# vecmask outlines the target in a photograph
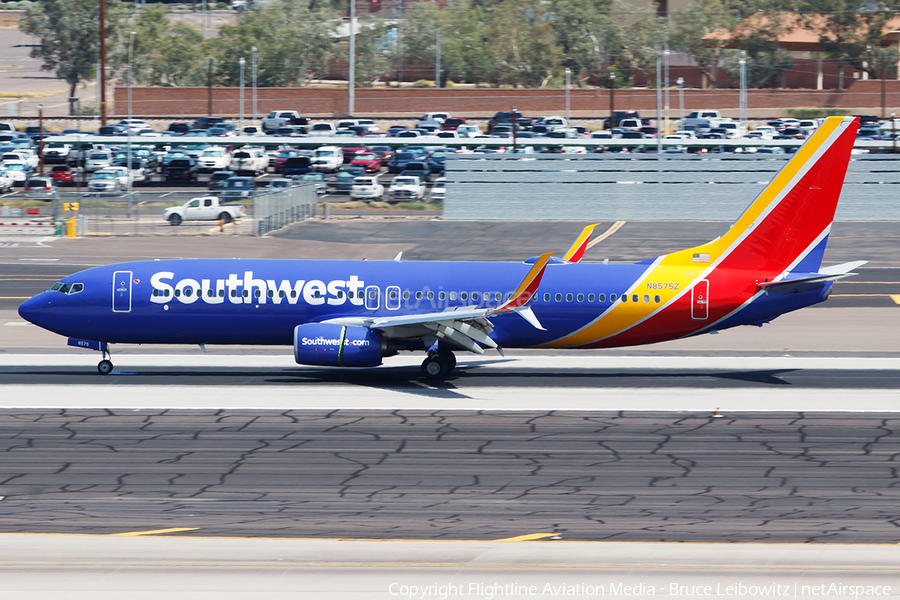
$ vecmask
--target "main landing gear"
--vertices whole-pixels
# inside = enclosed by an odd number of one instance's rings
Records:
[[[426,379],[437,381],[446,379],[457,364],[456,358],[452,351],[444,349],[429,352],[428,356],[423,362],[421,366],[421,370]]]
[[[98,364],[97,368],[99,373],[105,375],[110,374],[113,370],[113,364],[109,358],[109,354],[107,350],[103,350],[103,359]]]

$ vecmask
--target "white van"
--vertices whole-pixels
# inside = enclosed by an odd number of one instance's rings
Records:
[[[16,128],[14,124],[10,122],[0,122],[0,132],[17,132]]]
[[[343,166],[343,153],[341,148],[337,146],[321,146],[315,150],[311,160],[311,166],[313,170],[324,172],[337,172]]]

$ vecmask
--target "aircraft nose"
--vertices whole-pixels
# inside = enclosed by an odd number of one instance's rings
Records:
[[[18,314],[25,320],[40,326],[39,319],[39,315],[43,312],[42,308],[45,304],[41,298],[42,293],[27,300],[20,305],[18,309]]]

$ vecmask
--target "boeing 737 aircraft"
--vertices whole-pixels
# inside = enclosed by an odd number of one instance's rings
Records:
[[[701,246],[631,264],[580,263],[592,228],[586,229],[563,259],[551,258],[551,253],[519,263],[382,261],[301,260],[172,260],[124,263],[85,270],[68,277],[20,305],[19,314],[32,323],[69,338],[68,344],[103,352],[99,373],[111,373],[108,344],[253,344],[292,345],[298,364],[343,367],[372,367],[400,351],[425,351],[422,373],[431,380],[445,378],[457,364],[453,352],[463,350],[482,355],[487,348],[605,348],[652,343],[721,330],[740,325],[763,325],[782,314],[826,300],[834,282],[865,261],[820,268],[858,126],[858,119],[834,117],[824,123],[722,236]]]

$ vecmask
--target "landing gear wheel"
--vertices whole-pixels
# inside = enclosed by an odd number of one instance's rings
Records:
[[[100,374],[106,375],[111,373],[113,369],[113,364],[109,359],[104,359],[98,363],[97,369]]]
[[[445,379],[449,374],[451,369],[448,361],[442,355],[436,354],[426,358],[423,362],[421,367],[422,373],[426,379],[438,381]]]
[[[454,353],[452,351],[444,349],[437,350],[438,355],[444,358],[447,362],[449,367],[449,371],[454,370],[457,364],[457,360]]]

